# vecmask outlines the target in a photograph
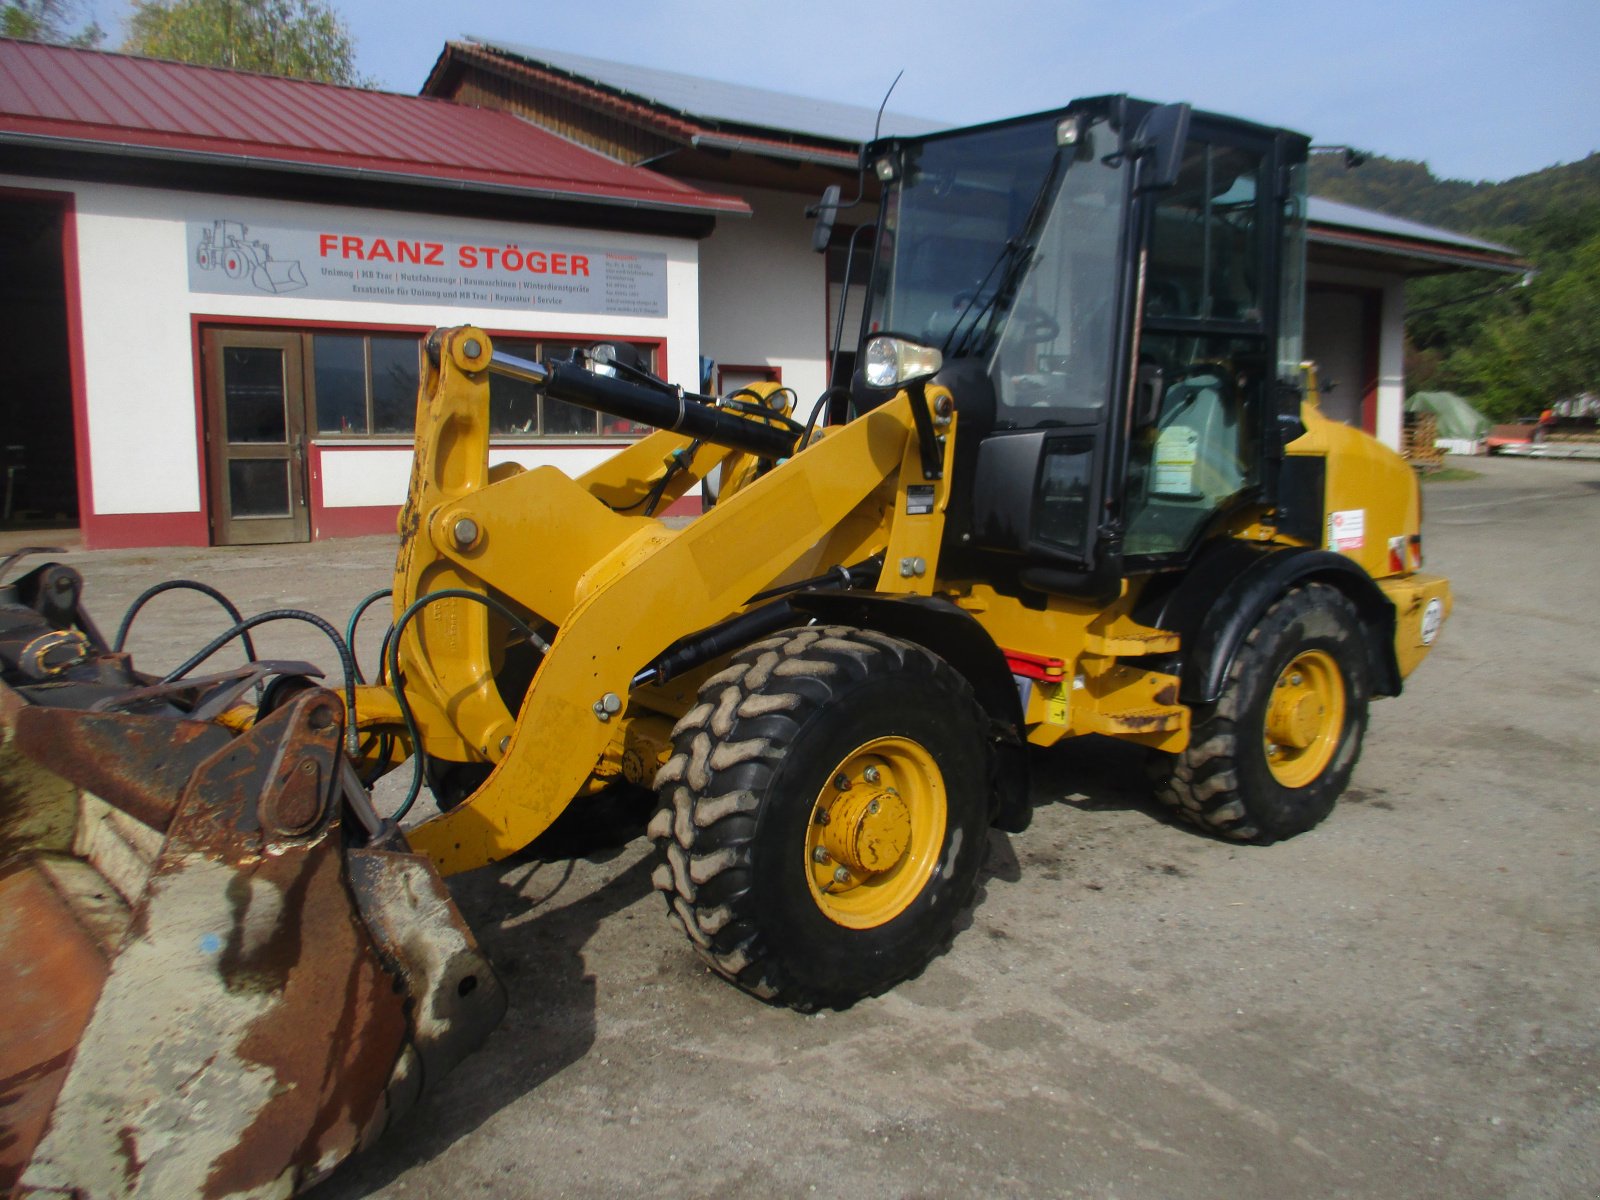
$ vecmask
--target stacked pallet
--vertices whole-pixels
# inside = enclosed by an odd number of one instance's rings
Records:
[[[1404,443],[1402,453],[1405,458],[1423,470],[1432,470],[1442,466],[1444,454],[1435,445],[1437,438],[1437,418],[1435,414],[1423,412],[1405,414]]]

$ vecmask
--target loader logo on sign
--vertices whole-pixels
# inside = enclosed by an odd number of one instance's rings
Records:
[[[255,288],[272,295],[305,288],[308,283],[298,260],[283,261],[273,259],[268,243],[248,238],[249,226],[237,221],[217,220],[200,230],[200,240],[194,251],[195,265],[202,271],[220,271],[230,280],[248,279]]]

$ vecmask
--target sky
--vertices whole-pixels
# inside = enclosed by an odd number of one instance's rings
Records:
[[[1600,145],[1600,0],[1166,0],[781,0],[329,0],[355,37],[361,71],[393,91],[417,91],[447,39],[478,36],[672,70],[875,108],[899,70],[905,72],[890,101],[891,110],[959,125],[1059,107],[1074,97],[1122,91],[1157,101],[1178,101],[1308,133],[1318,144],[1346,144],[1394,157],[1423,160],[1442,178],[1499,180],[1582,158]],[[102,24],[113,23],[121,0],[96,0]]]

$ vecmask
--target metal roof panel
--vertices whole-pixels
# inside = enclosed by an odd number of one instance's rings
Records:
[[[779,92],[676,72],[626,64],[471,35],[468,40],[484,48],[586,79],[650,104],[668,109],[702,122],[723,123],[849,143],[852,147],[872,138],[877,109]],[[949,128],[948,124],[886,111],[883,116],[883,134],[917,135]]]
[[[154,157],[197,154],[224,161],[310,166],[450,181],[470,191],[472,185],[635,207],[745,214],[749,207],[737,197],[717,195],[650,171],[620,163],[503,112],[472,108],[446,101],[79,49],[0,39],[0,137],[147,150]]]
[[[1440,228],[1313,195],[1309,201],[1307,216],[1312,224],[1350,229],[1359,232],[1458,247],[1519,258],[1518,252],[1506,246]]]

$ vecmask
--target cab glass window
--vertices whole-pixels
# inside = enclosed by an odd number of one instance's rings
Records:
[[[1183,319],[1261,323],[1263,270],[1258,201],[1262,191],[1262,156],[1241,148],[1190,141],[1176,185],[1161,194],[1154,213],[1147,273],[1145,311],[1146,319]]]

